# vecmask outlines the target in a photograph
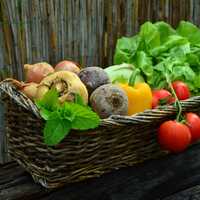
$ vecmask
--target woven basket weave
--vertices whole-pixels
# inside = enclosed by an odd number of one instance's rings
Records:
[[[41,118],[37,108],[34,103],[18,90],[12,80],[6,80],[0,83],[0,89],[6,108],[6,113],[7,133],[9,144],[9,152],[12,157],[30,173],[35,181],[48,188],[54,188],[59,187],[66,183],[75,182],[93,177],[97,177],[112,170],[127,166],[131,166],[149,159],[155,159],[167,154],[167,152],[161,151],[156,141],[156,130],[160,123],[168,119],[173,119],[177,110],[172,106],[166,106],[158,109],[148,110],[133,116],[112,116],[107,119],[103,119],[100,126],[96,129],[82,132],[78,131],[73,131],[66,137],[62,143],[54,147],[49,147],[43,143],[42,130],[45,122]],[[200,95],[181,102],[184,111],[192,111],[200,114]]]

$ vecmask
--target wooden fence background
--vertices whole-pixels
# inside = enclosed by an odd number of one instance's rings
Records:
[[[71,59],[80,63],[84,66],[89,66],[96,65],[104,67],[112,63],[113,55],[117,38],[123,35],[130,36],[137,32],[140,25],[148,20],[154,21],[163,20],[175,26],[177,25],[180,20],[188,20],[200,26],[200,0],[0,0],[0,70],[4,72],[0,78],[1,79],[8,76],[12,76],[19,79],[23,79],[23,72],[22,68],[24,63],[34,63],[40,61],[46,61],[54,65],[57,62],[63,59]],[[2,121],[3,117],[1,115],[0,120],[0,158],[5,149],[2,145],[3,139]],[[2,109],[0,106],[0,111],[2,114]]]
[[[23,79],[22,67],[24,63],[32,63],[45,60],[53,64],[61,60],[66,58],[75,60],[79,62],[84,66],[98,65],[103,67],[112,63],[113,54],[117,38],[123,35],[131,35],[138,31],[139,26],[147,20],[155,21],[158,20],[163,20],[168,22],[175,26],[180,20],[190,20],[196,24],[200,24],[200,0],[0,0],[0,68],[5,68],[15,77]]]

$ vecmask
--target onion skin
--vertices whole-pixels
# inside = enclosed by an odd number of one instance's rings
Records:
[[[75,73],[68,71],[58,71],[60,72],[56,72],[44,78],[39,85],[38,88],[36,96],[36,99],[41,99],[46,93],[48,91],[53,88],[55,88],[59,93],[59,101],[62,103],[66,101],[73,101],[73,95],[71,94],[78,94],[82,97],[85,104],[89,103],[88,102],[88,92],[85,85],[84,85],[80,79]]]
[[[72,61],[66,60],[64,60],[60,62],[55,66],[55,71],[70,71],[76,73],[77,75],[80,71],[79,65]]]
[[[42,79],[48,75],[49,74],[54,73],[54,68],[52,66],[45,62],[40,62],[42,63],[37,63],[32,65],[28,64],[25,64],[24,67],[26,79],[26,82],[29,83],[33,82],[36,83],[40,83]]]
[[[24,84],[22,89],[21,90],[26,96],[33,100],[36,96],[37,91],[38,87],[38,84],[36,83],[31,82],[33,83],[28,83]]]

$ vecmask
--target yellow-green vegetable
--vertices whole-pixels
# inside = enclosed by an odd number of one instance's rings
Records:
[[[141,83],[135,83],[135,78],[139,72],[139,71],[136,70],[135,73],[133,73],[130,79],[129,83],[120,83],[119,85],[126,93],[128,97],[128,115],[132,115],[139,112],[142,112],[147,109],[150,109],[152,104],[152,94],[150,86],[146,83],[145,82]]]
[[[114,65],[106,68],[104,69],[105,71],[108,75],[112,83],[127,83],[129,80],[132,74],[135,70],[136,68],[131,64],[124,63],[119,65]],[[144,82],[144,81],[143,77],[139,74],[138,73],[135,81],[136,82]]]

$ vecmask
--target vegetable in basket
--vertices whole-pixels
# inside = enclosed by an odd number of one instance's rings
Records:
[[[129,80],[132,74],[135,69],[135,66],[131,64],[123,63],[119,65],[116,65],[110,66],[104,69],[104,70],[108,75],[112,83],[128,83]],[[144,82],[144,80],[143,78],[139,73],[136,78],[135,83],[140,82]]]
[[[49,64],[45,62],[40,62],[42,63],[37,63],[32,65],[28,64],[25,64],[24,66],[26,82],[31,83],[29,82],[40,83],[43,78],[50,74],[54,72],[54,68]]]
[[[71,129],[78,130],[84,130],[93,129],[99,126],[100,122],[100,118],[96,113],[92,111],[90,107],[86,106],[84,101],[79,94],[75,94],[75,102],[67,102],[61,103],[59,99],[59,92],[54,88],[52,88],[46,92],[44,96],[40,100],[36,100],[36,106],[40,109],[40,113],[45,122],[44,131],[43,129],[44,137],[44,141],[47,145],[52,146],[59,144],[69,133]]]
[[[140,75],[139,69],[136,69],[132,74],[130,78],[129,83],[119,83],[119,85],[126,93],[128,97],[128,115],[132,115],[139,112],[143,112],[144,110],[149,109],[152,107],[152,94],[150,86],[147,83],[143,82],[135,83],[135,78],[136,78],[139,73]]]
[[[91,95],[90,98],[90,102],[93,109],[101,118],[106,118],[113,114],[120,115],[127,115],[128,109],[128,99],[126,94],[119,86],[112,84],[104,84],[96,89]]]
[[[38,87],[38,84],[33,82],[29,83],[22,84],[21,88],[22,86],[21,90],[26,96],[33,100],[36,96]]]
[[[153,90],[152,93],[152,108],[155,108],[160,105],[164,105],[170,103],[171,103],[171,99],[173,98],[171,93],[168,90],[164,89],[161,89],[157,90]]]
[[[142,25],[138,34],[132,37],[123,37],[118,39],[115,51],[114,60],[114,64],[119,64],[126,63],[133,64],[135,67],[140,69],[144,79],[153,89],[158,89],[167,88],[168,85],[165,78],[165,71],[166,69],[170,71],[170,79],[172,82],[178,80],[185,82],[188,86],[190,90],[192,95],[198,95],[200,91],[200,29],[191,23],[189,22],[181,21],[176,29],[173,28],[168,24],[164,22],[157,22],[155,23],[147,22]]]
[[[90,94],[97,88],[102,85],[110,83],[110,80],[107,74],[102,68],[93,66],[94,67],[87,67],[81,70],[79,74],[79,77],[81,80],[85,85],[87,89],[89,94]]]
[[[37,90],[36,99],[41,99],[51,88],[55,88],[59,93],[59,99],[62,103],[66,101],[73,101],[74,99],[74,94],[78,94],[82,97],[85,104],[87,104],[88,100],[88,94],[87,90],[85,86],[81,81],[78,76],[74,73],[69,71],[58,71],[44,78],[40,83]]]
[[[77,74],[80,72],[80,69],[78,64],[72,61],[68,60],[63,60],[56,64],[55,69],[55,71],[69,71],[73,72]]]

